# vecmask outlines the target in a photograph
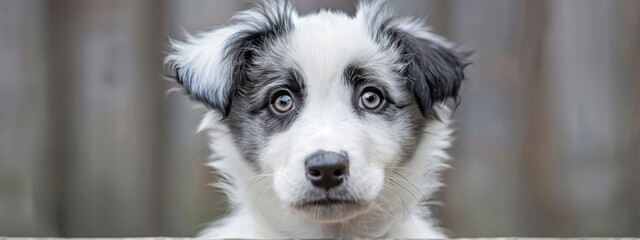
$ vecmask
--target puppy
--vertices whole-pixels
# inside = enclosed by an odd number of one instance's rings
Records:
[[[324,238],[347,237],[434,238],[445,237],[432,219],[426,203],[440,187],[439,174],[447,166],[445,149],[451,146],[450,111],[444,104],[449,99],[457,100],[466,60],[445,39],[433,33],[419,21],[412,18],[394,16],[392,10],[381,1],[361,1],[354,16],[331,10],[322,10],[308,14],[298,14],[286,0],[262,3],[235,16],[231,25],[172,42],[172,50],[165,60],[176,72],[176,78],[188,95],[210,109],[199,127],[211,137],[210,147],[214,154],[210,163],[225,179],[216,185],[228,196],[231,207],[230,214],[201,232],[202,237],[229,238]]]

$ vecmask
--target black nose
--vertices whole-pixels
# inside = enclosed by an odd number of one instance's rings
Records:
[[[306,168],[306,176],[313,185],[317,187],[323,188],[327,191],[332,188],[340,185],[344,180],[348,172],[348,158],[346,153],[342,154],[338,153],[319,150],[306,158],[305,166]]]

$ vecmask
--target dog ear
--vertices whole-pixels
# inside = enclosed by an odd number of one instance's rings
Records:
[[[412,92],[421,111],[424,116],[428,116],[434,104],[443,102],[450,98],[458,100],[458,93],[461,83],[464,78],[464,69],[468,64],[464,59],[468,56],[467,53],[458,53],[451,44],[441,37],[434,34],[419,20],[412,18],[394,16],[394,10],[383,1],[378,0],[367,1],[363,0],[359,2],[357,16],[365,21],[368,32],[373,35],[374,40],[384,47],[398,53],[400,63],[404,66],[402,73],[406,79],[406,86]]]
[[[246,77],[247,68],[251,65],[252,58],[264,45],[291,31],[292,25],[291,21],[292,15],[296,14],[289,2],[285,0],[265,1],[258,4],[255,8],[241,12],[232,19],[234,23],[230,26],[192,36],[187,34],[186,40],[181,42],[171,41],[172,50],[165,60],[166,64],[171,66],[175,73],[175,80],[182,85],[184,90],[191,98],[220,113],[223,117],[227,116],[231,107],[233,96],[237,91],[238,86]]]
[[[389,29],[391,35],[396,35],[397,39],[397,46],[401,52],[402,60],[405,65],[403,74],[406,78],[406,86],[412,91],[423,116],[427,116],[431,111],[433,105],[445,102],[448,99],[454,99],[459,104],[459,98],[458,94],[462,80],[465,78],[464,69],[468,64],[464,59],[466,54],[456,52],[448,43],[442,41],[438,38],[433,38],[423,37],[412,32],[400,32],[403,30],[398,30],[394,33]],[[423,36],[432,36],[428,35],[423,34]]]

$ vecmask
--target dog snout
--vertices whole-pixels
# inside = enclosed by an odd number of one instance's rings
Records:
[[[307,179],[316,187],[323,188],[327,191],[332,188],[338,186],[343,183],[348,173],[349,164],[347,155],[345,152],[339,153],[320,150],[308,156],[305,161],[306,175]]]

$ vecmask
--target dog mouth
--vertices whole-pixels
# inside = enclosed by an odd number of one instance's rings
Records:
[[[340,222],[354,217],[366,211],[368,207],[367,201],[361,201],[354,199],[348,199],[327,197],[321,199],[305,200],[293,206],[296,211],[311,220],[321,222]]]
[[[353,205],[358,204],[358,201],[351,199],[330,198],[326,198],[304,201],[296,206],[300,207],[319,206],[344,205]]]

